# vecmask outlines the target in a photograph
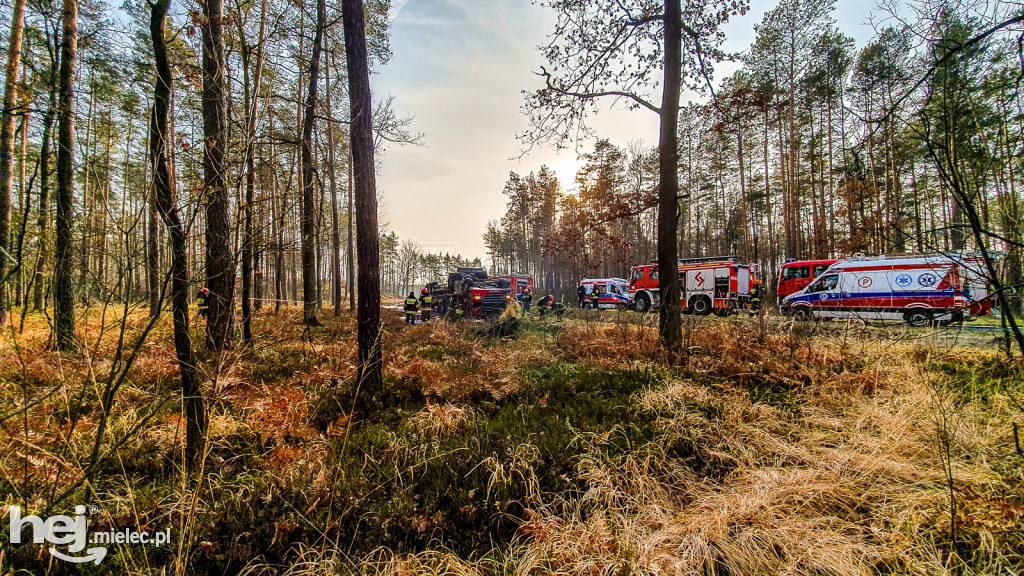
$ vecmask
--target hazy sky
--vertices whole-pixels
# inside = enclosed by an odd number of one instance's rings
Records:
[[[565,191],[571,191],[578,162],[575,150],[536,149],[518,161],[521,145],[514,137],[528,126],[521,110],[524,89],[535,89],[541,84],[535,73],[544,62],[536,49],[555,26],[552,12],[525,0],[392,0],[390,40],[394,58],[371,79],[377,100],[388,93],[394,95],[398,114],[413,116],[411,130],[424,134],[423,146],[391,147],[384,152],[378,184],[382,198],[381,210],[382,226],[432,252],[443,251],[487,259],[481,236],[488,221],[503,216],[506,198],[501,192],[511,170],[523,175],[546,164],[555,170]],[[648,111],[607,110],[591,121],[598,134],[621,146],[638,139],[651,146],[656,145],[658,116]],[[864,23],[874,0],[839,0],[835,16],[842,31],[856,39],[859,48],[872,34]],[[778,2],[753,0],[749,14],[728,24],[726,50],[746,50],[753,38],[753,26]],[[736,65],[716,71],[716,80],[726,76]],[[581,152],[590,151],[594,142],[579,142]]]

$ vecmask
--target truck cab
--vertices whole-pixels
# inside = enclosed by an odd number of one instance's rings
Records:
[[[798,292],[809,285],[813,280],[838,261],[834,259],[808,260],[802,261],[790,260],[783,265],[777,288],[777,295],[780,300],[787,296]]]

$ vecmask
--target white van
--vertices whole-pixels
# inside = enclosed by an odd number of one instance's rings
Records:
[[[595,279],[583,279],[580,284],[585,288],[585,296],[584,303],[586,307],[593,307],[591,295],[594,286],[598,286],[599,296],[599,307],[602,309],[616,309],[628,307],[630,302],[629,284],[627,280],[620,278],[599,278]]]
[[[903,320],[914,326],[922,326],[934,321],[962,321],[970,316],[970,302],[963,288],[961,265],[950,258],[936,255],[917,257],[857,257],[834,264],[813,282],[802,290],[785,298],[780,306],[781,311],[798,319],[825,318],[851,318],[885,320]]]

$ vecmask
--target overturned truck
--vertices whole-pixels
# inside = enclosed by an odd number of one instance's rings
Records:
[[[485,270],[478,268],[459,268],[454,272],[449,273],[447,288],[435,282],[426,286],[432,296],[436,311],[443,315],[456,315],[456,310],[461,308],[466,316],[482,318],[501,314],[512,300],[512,291],[510,281],[504,278],[489,278]]]

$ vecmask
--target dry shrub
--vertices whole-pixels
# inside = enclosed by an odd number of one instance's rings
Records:
[[[656,419],[664,434],[655,444],[616,459],[584,457],[576,473],[587,485],[583,498],[572,505],[540,507],[522,526],[520,571],[580,574],[629,572],[635,574],[874,574],[881,570],[918,574],[933,573],[931,549],[919,547],[912,534],[940,502],[939,479],[920,431],[915,425],[927,417],[928,394],[912,383],[902,394],[859,398],[851,405],[817,404],[812,397],[797,414],[750,401],[748,395],[729,385],[713,388],[690,381],[677,381],[645,393],[638,400],[639,407]],[[672,456],[681,444],[692,453]]]
[[[498,345],[486,345],[486,340],[473,335],[470,322],[434,322],[414,326],[395,334],[388,334],[386,340],[385,375],[398,379],[404,386],[413,388],[425,397],[438,397],[450,402],[462,402],[488,396],[498,398],[506,396],[518,388],[519,382],[516,372],[519,368],[549,363],[555,357],[547,347],[534,341],[514,339]]]
[[[261,386],[239,385],[224,394],[223,399],[231,405],[234,412],[246,421],[248,427],[259,434],[261,438],[279,441],[295,438],[315,438],[319,435],[316,430],[308,425],[308,404],[307,399],[301,388],[289,386]]]
[[[409,423],[416,429],[419,434],[426,436],[449,436],[469,426],[474,416],[474,410],[468,406],[458,406],[450,404],[428,404],[426,407],[409,418]]]

